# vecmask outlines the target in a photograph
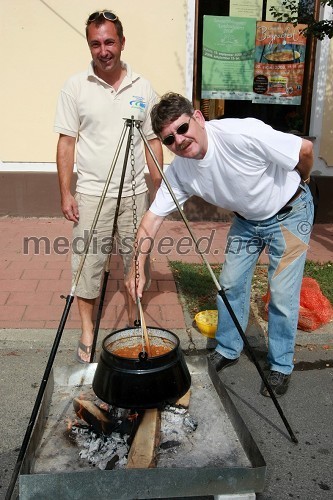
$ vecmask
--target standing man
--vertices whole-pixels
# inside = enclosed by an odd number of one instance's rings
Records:
[[[142,121],[142,130],[158,160],[162,165],[162,147],[151,126],[150,112],[157,98],[149,82],[139,75],[133,72],[129,65],[121,61],[121,54],[125,46],[122,23],[112,11],[104,10],[90,15],[86,23],[86,37],[92,58],[88,70],[69,78],[61,91],[57,106],[54,130],[60,134],[57,149],[57,164],[61,198],[61,208],[66,219],[74,223],[72,269],[74,278],[81,256],[80,250],[75,243],[87,238],[124,126],[124,119],[133,119]],[[77,360],[84,363],[89,362],[93,338],[93,312],[95,300],[99,295],[103,270],[108,256],[106,241],[110,241],[124,160],[125,148],[122,147],[98,221],[90,250],[85,261],[76,290],[78,305],[82,326],[82,332],[77,351]],[[132,163],[127,167],[117,225],[117,236],[119,245],[123,250],[124,269],[126,274],[132,256],[128,251],[128,243],[134,234],[133,207],[133,184],[135,184],[135,196],[136,214],[139,222],[148,207],[148,192],[144,176],[145,154],[153,186],[156,192],[162,180],[149,153],[145,149],[139,133],[135,127],[133,152],[134,156],[135,183],[133,181]],[[72,195],[70,187],[75,159],[76,148],[77,182],[75,197]],[[133,323],[132,301],[128,300],[129,323]]]
[[[178,94],[171,93],[164,95],[152,111],[152,126],[164,145],[177,156],[168,169],[166,176],[179,203],[183,204],[191,195],[196,195],[215,205],[236,212],[229,234],[225,260],[220,278],[220,283],[244,331],[248,322],[252,276],[259,256],[267,244],[269,260],[268,276],[271,294],[268,317],[268,361],[270,368],[268,380],[276,396],[280,396],[287,391],[293,366],[293,359],[299,307],[299,298],[306,253],[313,221],[313,200],[307,184],[313,164],[313,148],[311,142],[296,136],[277,131],[260,121],[252,118],[212,120],[206,123],[200,110],[194,110],[190,101]],[[163,182],[154,201],[142,220],[137,236],[141,251],[138,257],[139,277],[135,277],[134,265],[125,282],[133,300],[137,294],[141,298],[145,279],[142,271],[147,253],[165,216],[175,210],[175,204],[166,186]],[[243,342],[219,294],[217,300],[218,311],[217,348],[210,356],[210,361],[218,371],[236,363],[243,348]],[[263,395],[270,396],[264,385],[261,390]]]

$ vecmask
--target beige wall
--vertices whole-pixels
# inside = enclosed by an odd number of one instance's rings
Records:
[[[2,52],[0,70],[1,92],[0,151],[0,162],[54,162],[57,137],[52,130],[57,96],[62,85],[69,76],[86,68],[90,60],[90,54],[86,43],[84,27],[86,19],[91,12],[105,8],[113,10],[122,20],[126,42],[123,59],[131,64],[133,68],[151,81],[156,91],[161,94],[169,90],[185,93],[186,35],[187,0],[106,0],[99,2],[95,0],[1,0],[0,27],[0,36]]]
[[[333,77],[333,40],[331,40],[330,45],[330,53],[327,68],[326,90],[325,94],[323,112],[322,134],[319,153],[319,157],[324,160],[327,166],[333,166]]]
[[[126,42],[123,58],[131,64],[133,68],[150,80],[159,94],[169,90],[187,93],[185,81],[187,42],[194,34],[185,32],[188,19],[188,4],[194,11],[195,0],[102,0],[98,2],[94,0],[0,0],[0,30],[1,54],[0,77],[1,86],[0,99],[0,162],[46,163],[55,161],[57,135],[52,132],[56,102],[59,91],[65,80],[71,75],[88,67],[90,54],[86,43],[84,25],[89,14],[97,9],[109,8],[117,13],[123,22]],[[327,74],[326,96],[320,103],[320,135],[315,127],[312,134],[318,137],[318,156],[324,159],[327,166],[333,166],[333,86],[332,82],[333,66],[333,43],[332,39]],[[170,162],[171,154],[165,154],[165,163]]]

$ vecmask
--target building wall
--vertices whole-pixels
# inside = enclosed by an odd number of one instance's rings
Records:
[[[182,93],[191,98],[193,70],[193,53],[195,0],[115,0],[98,3],[94,0],[1,0],[0,31],[2,58],[0,69],[1,88],[0,153],[0,215],[31,216],[60,216],[58,185],[56,175],[55,156],[57,136],[52,130],[57,98],[64,81],[71,75],[88,67],[90,55],[85,36],[85,21],[90,13],[103,8],[113,10],[123,22],[126,41],[123,59],[152,82],[159,95],[171,90]],[[333,221],[331,194],[333,185],[333,155],[332,151],[333,119],[333,93],[332,82],[333,60],[333,42],[318,42],[317,59],[311,118],[310,135],[314,137],[315,153],[314,173],[318,177],[321,191],[321,204],[319,222]],[[220,212],[207,207],[203,210],[198,200],[189,203],[191,218],[219,217]],[[165,164],[170,163],[172,156],[165,150]],[[331,13],[326,10],[323,14],[326,19]],[[40,194],[44,188],[45,196]]]
[[[329,46],[329,50],[327,67],[326,78],[326,84],[324,96],[323,117],[322,127],[323,133],[320,143],[319,156],[329,168],[333,166],[333,77],[333,40],[331,40]]]
[[[56,104],[58,94],[64,82],[70,75],[86,69],[91,59],[85,36],[85,22],[89,14],[99,9],[108,8],[116,13],[123,23],[126,42],[123,58],[137,71],[150,80],[158,93],[173,90],[181,93],[185,92],[187,2],[179,0],[158,1],[154,0],[106,0],[98,2],[93,0],[1,0],[0,31],[2,54],[0,69],[1,93],[1,106],[0,161],[5,162],[54,162],[57,137],[52,130]]]
[[[322,41],[318,41],[316,49],[316,60],[311,108],[310,135],[314,137],[314,151],[315,159],[313,173],[317,176],[327,177],[327,182],[332,190],[333,182],[333,156],[332,152],[333,116],[332,112],[333,106],[332,80],[333,64],[333,41],[326,38]],[[332,7],[325,6],[321,8],[320,19],[332,19]]]

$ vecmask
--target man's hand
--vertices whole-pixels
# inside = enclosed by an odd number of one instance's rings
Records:
[[[79,219],[79,212],[77,203],[74,197],[70,194],[66,195],[68,196],[62,198],[61,207],[65,218],[70,221],[78,223]]]
[[[137,298],[142,298],[144,286],[145,286],[146,280],[144,269],[140,272],[135,261],[133,261],[131,268],[127,275],[125,279],[125,286],[129,293],[135,303],[137,302]]]
[[[59,183],[61,198],[61,208],[64,215],[67,220],[78,223],[79,218],[78,204],[71,193],[71,181],[73,173],[76,138],[60,134],[57,147],[57,166]]]
[[[135,304],[138,298],[142,299],[143,290],[145,285],[146,279],[144,270],[145,266],[145,262],[153,247],[154,239],[161,224],[162,224],[164,217],[158,216],[149,210],[148,209],[142,220],[138,229],[137,236],[138,249],[136,257],[133,261],[129,272],[125,279],[125,285]]]

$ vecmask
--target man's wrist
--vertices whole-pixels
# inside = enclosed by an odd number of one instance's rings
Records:
[[[303,179],[302,175],[298,168],[296,166],[294,169],[298,174],[299,175],[301,180],[305,183],[308,184],[310,181],[310,176],[309,176],[305,179]]]

